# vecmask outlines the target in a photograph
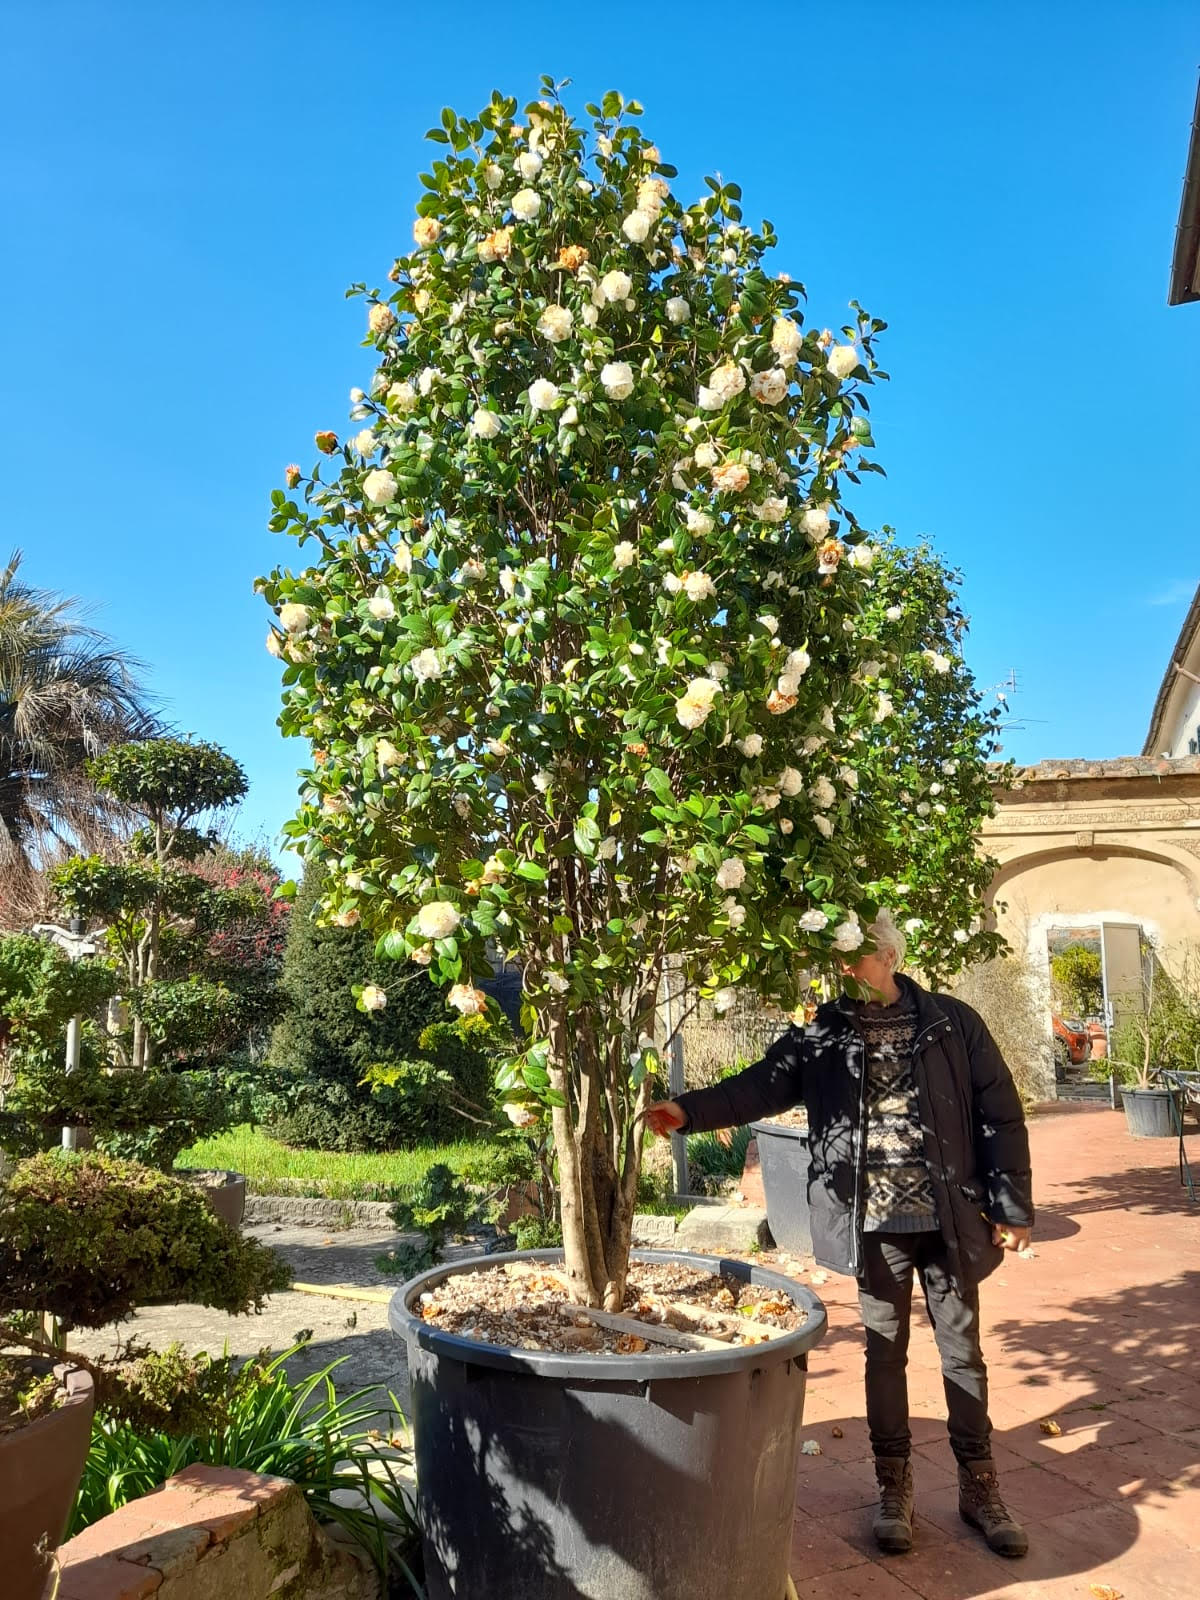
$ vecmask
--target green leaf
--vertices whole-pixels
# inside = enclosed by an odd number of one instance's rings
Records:
[[[645,782],[648,789],[664,804],[673,804],[675,799],[673,789],[669,778],[665,771],[658,768],[652,768],[645,774]]]
[[[513,870],[516,876],[529,881],[541,883],[545,882],[548,876],[547,868],[528,860],[521,860]],[[573,927],[568,918],[568,928],[556,931],[571,931]]]

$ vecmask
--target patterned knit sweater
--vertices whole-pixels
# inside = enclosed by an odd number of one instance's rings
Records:
[[[917,1026],[915,1004],[907,992],[895,1006],[860,1006],[857,1020],[865,1042],[868,1112],[864,1230],[876,1232],[918,1232],[938,1228],[932,1187],[925,1154],[913,1061]]]

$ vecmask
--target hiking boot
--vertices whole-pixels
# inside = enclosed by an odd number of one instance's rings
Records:
[[[880,1549],[889,1554],[908,1553],[912,1547],[912,1523],[914,1503],[913,1479],[910,1461],[906,1458],[875,1457],[875,1470],[880,1489],[880,1506],[873,1525],[874,1537]]]
[[[990,1459],[959,1463],[959,1510],[962,1520],[982,1533],[991,1551],[999,1555],[1012,1558],[1024,1556],[1028,1550],[1028,1539],[1024,1530],[1008,1512],[1000,1496],[996,1471]]]

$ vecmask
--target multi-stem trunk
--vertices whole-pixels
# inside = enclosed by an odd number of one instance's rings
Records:
[[[576,1012],[571,1025],[560,1007],[549,1018],[549,1081],[567,1103],[553,1110],[552,1119],[559,1166],[561,1211],[566,1275],[575,1299],[582,1305],[620,1312],[624,1301],[632,1237],[632,1225],[641,1160],[641,1135],[649,1089],[644,1083],[630,1099],[621,1063],[613,1074],[613,1053],[606,1050],[595,1017]]]

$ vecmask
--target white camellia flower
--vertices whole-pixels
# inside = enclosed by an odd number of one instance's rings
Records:
[[[532,780],[533,786],[537,792],[544,794],[548,792],[553,783],[553,776],[551,772],[545,769],[541,769],[534,774]]]
[[[817,735],[810,735],[805,738],[802,748],[805,754],[810,755],[817,753],[827,742],[824,737]]]
[[[859,776],[856,769],[844,765],[839,768],[839,778],[851,790],[858,790]]]
[[[687,299],[680,296],[673,296],[666,301],[665,309],[669,322],[675,325],[685,324],[691,317],[691,306]]]
[[[398,572],[405,575],[409,574],[412,569],[412,549],[406,544],[402,542],[397,546],[393,556],[393,564]]]
[[[486,565],[480,558],[472,557],[463,561],[460,572],[463,581],[469,583],[476,583],[482,581],[486,576],[487,570]]]
[[[828,924],[829,920],[828,916],[819,909],[814,908],[804,913],[798,920],[798,925],[801,930],[811,933],[822,932]]]
[[[684,512],[687,527],[689,532],[699,537],[705,537],[712,533],[715,524],[714,519],[709,513],[686,505]]]
[[[637,556],[637,548],[632,542],[625,540],[614,546],[613,555],[613,565],[618,570],[624,570],[633,564]]]
[[[312,611],[310,607],[296,602],[286,602],[280,607],[279,620],[285,631],[290,634],[297,634],[307,630],[312,620]]]
[[[864,935],[861,927],[857,920],[848,919],[837,926],[834,933],[834,947],[840,951],[848,953],[857,949],[864,943]]]
[[[689,600],[696,602],[715,597],[717,592],[714,582],[707,573],[699,571],[689,571],[683,581],[683,588]]]
[[[367,984],[361,990],[361,1003],[364,1010],[371,1012],[377,1012],[387,1007],[387,993],[380,987],[373,984]]]
[[[632,287],[632,280],[629,274],[618,269],[608,272],[601,278],[598,288],[602,300],[609,303],[623,302],[629,298]]]
[[[968,941],[969,935],[966,930],[960,928],[953,931],[952,937],[955,943],[963,944]]]
[[[742,860],[736,857],[728,857],[722,861],[716,875],[716,884],[723,890],[735,890],[741,887],[745,881],[746,869]]]
[[[417,404],[418,396],[414,387],[408,380],[393,383],[388,390],[387,395],[388,403],[401,413],[408,413],[414,410]]]
[[[457,929],[461,922],[461,915],[454,903],[447,901],[431,901],[420,907],[416,919],[419,933],[424,939],[437,940],[450,937]]]
[[[761,404],[772,406],[780,404],[787,395],[789,383],[786,373],[780,367],[753,374],[749,384],[751,396]]]
[[[643,243],[649,235],[654,219],[643,210],[635,210],[627,215],[622,221],[622,230],[626,237],[633,243]]]
[[[363,428],[354,438],[352,442],[355,449],[361,456],[368,457],[373,454],[379,445],[379,440],[372,428]]]
[[[766,523],[775,524],[781,523],[787,516],[789,508],[788,501],[784,498],[776,496],[768,496],[761,503],[750,508],[753,514],[760,520]]]
[[[431,647],[422,650],[412,660],[410,664],[414,676],[418,682],[430,681],[441,677],[445,668],[437,650]]]
[[[722,364],[713,370],[709,378],[709,387],[718,398],[721,405],[741,394],[746,389],[746,376],[741,366],[731,361]]]
[[[802,677],[811,665],[811,657],[808,651],[804,649],[797,649],[790,652],[786,658],[785,671],[788,676],[796,678]]]
[[[736,929],[744,925],[747,913],[745,907],[731,895],[723,901],[722,910],[732,928]]]
[[[827,360],[828,370],[841,381],[847,378],[860,364],[859,354],[855,345],[837,345],[830,350]]]
[[[600,380],[607,396],[611,399],[619,401],[626,399],[633,393],[635,385],[634,374],[629,363],[622,361],[606,363],[601,371]]]
[[[284,651],[278,635],[272,627],[268,632],[266,639],[266,648],[269,654],[278,659],[284,659]]]
[[[676,720],[686,729],[693,730],[704,724],[713,709],[713,701],[721,686],[713,678],[703,677],[690,680],[684,695],[675,702]]]
[[[551,411],[561,402],[558,387],[547,379],[537,379],[529,386],[528,399],[531,406],[535,411]]]
[[[345,814],[349,809],[349,803],[344,796],[337,794],[328,794],[322,798],[321,810],[328,815],[338,815]]]
[[[381,768],[394,767],[400,765],[402,761],[401,753],[395,744],[385,737],[377,739],[374,746],[376,761]],[[357,874],[360,881],[356,887],[361,887],[361,874]],[[348,886],[353,875],[348,875],[347,880]]]
[[[801,524],[806,535],[815,544],[821,542],[829,536],[830,520],[827,509],[821,506],[806,508],[801,517]]]
[[[913,917],[906,920],[903,926],[906,933],[910,935],[917,933],[923,928],[924,924],[920,918]]]
[[[789,318],[779,316],[773,323],[771,344],[773,350],[785,366],[794,364],[797,360],[803,344],[803,333],[796,323]]]
[[[958,770],[958,762],[951,760],[942,761],[941,768],[942,772],[948,776],[952,776],[956,774]]]
[[[527,1107],[510,1102],[504,1104],[503,1109],[505,1114],[514,1127],[521,1129],[532,1127],[538,1122],[538,1115]]]
[[[837,801],[837,791],[832,782],[826,776],[819,776],[809,790],[809,794],[815,806],[822,810],[828,810]]]
[[[764,741],[762,735],[755,733],[749,733],[737,742],[737,747],[745,758],[750,759],[755,758],[761,754],[764,746]]]
[[[610,835],[601,840],[596,849],[596,855],[598,860],[610,860],[615,858],[618,850],[618,842],[615,836]]]
[[[894,703],[891,697],[885,693],[881,693],[878,698],[873,721],[877,724],[881,723],[894,715]]]
[[[732,1008],[737,998],[736,990],[732,987],[723,987],[715,992],[712,998],[712,1002],[714,1009],[718,1014],[722,1014]]]
[[[803,778],[801,773],[796,769],[786,765],[776,780],[777,786],[783,795],[790,798],[799,794],[803,787]]]
[[[712,483],[719,492],[740,493],[748,487],[750,480],[750,474],[748,468],[740,462],[728,462],[712,470]]]
[[[900,620],[903,615],[903,608],[898,605],[894,605],[887,608],[885,613],[887,620],[894,622]]]
[[[395,500],[398,490],[397,480],[391,472],[378,467],[366,475],[362,485],[365,498],[375,505],[385,505]]]
[[[501,418],[491,410],[481,407],[474,412],[471,423],[471,432],[478,438],[489,440],[496,437],[501,432]]]
[[[483,170],[483,175],[485,183],[488,189],[494,192],[503,184],[504,178],[503,169],[495,163],[488,163]]]
[[[487,1007],[487,996],[483,991],[469,984],[455,984],[450,990],[447,996],[447,1003],[465,1017],[484,1014]]]
[[[559,343],[569,337],[573,328],[573,314],[568,308],[557,305],[549,305],[542,313],[537,324],[538,331],[551,343]]]
[[[517,157],[516,166],[522,178],[531,183],[536,180],[542,169],[544,162],[542,155],[536,150],[522,151]]]
[[[567,993],[570,987],[569,981],[563,973],[553,970],[547,970],[545,974],[545,985],[552,992],[559,995]]]
[[[370,334],[375,338],[388,333],[395,324],[395,316],[390,307],[381,303],[376,303],[370,307],[368,315],[368,325]]]
[[[506,597],[511,597],[515,591],[518,581],[518,576],[515,570],[510,567],[500,569],[498,580],[500,589]]]
[[[396,613],[395,605],[389,594],[381,588],[368,602],[368,611],[373,618],[379,621],[387,621],[393,619]]]
[[[431,944],[425,944],[411,951],[409,959],[417,965],[427,967],[431,964],[433,953]]]
[[[917,816],[925,817],[929,815],[931,811],[931,806],[929,802],[925,801],[920,801],[915,808]]]
[[[537,217],[542,207],[542,197],[537,191],[530,188],[525,188],[518,191],[514,196],[511,203],[511,207],[515,215],[521,220],[530,221]]]
[[[873,565],[876,553],[874,547],[867,543],[850,547],[847,552],[847,560],[849,565],[856,568],[869,571]]]
[[[951,662],[949,658],[932,649],[928,649],[922,652],[925,659],[936,674],[944,675],[950,672]]]
[[[822,814],[816,814],[813,819],[814,824],[825,839],[832,838],[834,831],[834,825],[830,818]]]
[[[696,466],[702,469],[708,469],[714,466],[719,459],[719,452],[716,446],[710,442],[703,442],[696,446],[694,457]]]
[[[707,664],[707,673],[709,677],[718,682],[724,683],[729,674],[729,668],[726,662],[719,660],[715,660]]]

